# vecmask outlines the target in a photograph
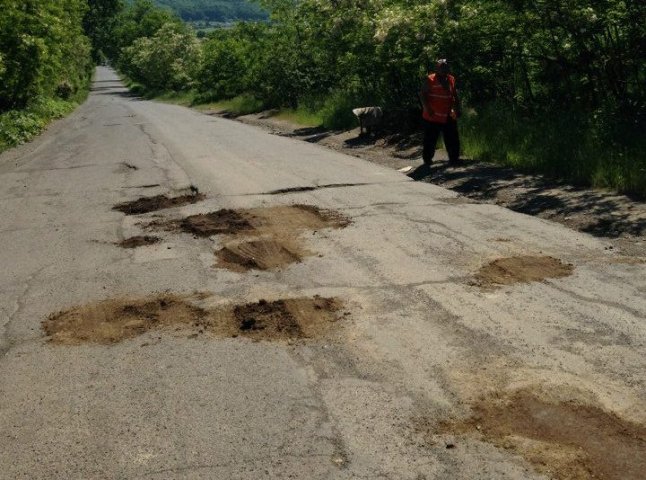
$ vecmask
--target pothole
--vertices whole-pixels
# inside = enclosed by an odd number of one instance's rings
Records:
[[[258,339],[291,339],[316,337],[322,335],[339,320],[338,313],[343,306],[338,299],[315,296],[311,298],[300,298],[272,301],[261,300],[257,302],[234,307],[233,313],[239,333],[248,336]]]
[[[281,268],[289,264],[299,262],[311,253],[305,248],[301,234],[306,231],[316,231],[328,228],[342,229],[351,223],[349,219],[338,212],[324,209],[311,205],[298,204],[269,207],[233,210],[223,209],[212,212],[188,216],[184,219],[172,220],[157,219],[150,222],[144,227],[148,230],[181,231],[192,234],[197,237],[209,237],[215,235],[225,235],[229,237],[223,248],[216,252],[217,262],[215,266],[241,272],[254,269],[265,270]]]
[[[336,211],[327,209],[323,209],[315,205],[299,204],[290,206],[282,207],[273,207],[265,210],[269,219],[277,217],[276,226],[284,228],[316,230],[323,228],[346,228],[351,222],[347,217]]]
[[[250,223],[251,215],[228,209],[223,209],[214,212],[189,216],[182,220],[180,224],[181,229],[186,232],[205,237],[218,234],[234,234],[254,229]]]
[[[440,429],[442,433],[457,433],[475,435],[497,446],[515,451],[521,454],[541,472],[559,480],[579,480],[595,478],[611,480],[642,480],[646,471],[646,427],[629,422],[600,408],[575,402],[552,403],[540,398],[530,390],[520,390],[508,396],[482,399],[472,407],[473,415],[466,420],[443,424]]]
[[[117,245],[123,248],[129,249],[156,244],[162,240],[158,236],[135,236],[127,238],[117,243]]]
[[[343,228],[350,224],[350,220],[341,214],[332,210],[322,209],[316,206],[299,204],[291,205],[234,210],[230,209],[222,209],[214,212],[192,215],[181,220],[156,220],[147,225],[148,229],[179,230],[199,236],[226,235],[258,235],[291,236],[296,235],[305,230],[317,230],[325,228]]]
[[[560,260],[549,256],[515,256],[517,257],[501,258],[496,260],[482,267],[475,276],[475,284],[484,287],[491,287],[521,283],[536,282],[551,278],[559,278],[571,275],[574,269],[573,265],[564,263]]]
[[[204,195],[197,193],[190,194],[173,197],[169,197],[165,195],[159,195],[151,197],[142,197],[133,201],[121,203],[114,206],[113,210],[121,211],[127,215],[137,215],[151,212],[163,209],[177,207],[189,204],[193,204],[204,199]]]
[[[236,337],[240,336],[269,341],[313,338],[327,334],[344,316],[340,314],[343,304],[339,299],[315,296],[276,300],[272,301],[263,300],[253,303],[205,308],[194,304],[201,298],[172,294],[161,294],[139,299],[113,299],[81,306],[50,315],[41,325],[50,343],[66,345],[78,345],[86,343],[112,344],[141,335],[151,330],[169,330],[193,338],[202,334],[218,337]]]
[[[76,307],[50,316],[42,325],[44,331],[52,343],[61,344],[76,344],[89,343],[110,344],[141,335],[150,330],[158,328],[179,327],[193,328],[201,326],[203,328],[208,324],[209,316],[207,311],[188,302],[186,298],[176,295],[164,294],[141,299],[114,299]]]
[[[300,262],[305,254],[299,246],[295,245],[287,245],[286,242],[273,239],[259,239],[237,243],[231,243],[226,245],[215,253],[218,260],[217,266],[235,271],[242,272],[254,269],[261,270],[267,270],[280,268],[292,263]]]
[[[262,300],[257,303],[234,307],[234,315],[238,323],[239,330],[243,332],[254,332],[259,335],[261,334],[270,336],[285,335],[292,337],[301,337],[303,334],[300,326],[296,319],[288,309],[284,300],[269,302]]]

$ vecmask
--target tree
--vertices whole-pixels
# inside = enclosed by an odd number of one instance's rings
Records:
[[[29,102],[41,97],[50,97],[56,95],[57,90],[74,92],[87,82],[91,68],[89,41],[83,32],[81,24],[88,5],[83,0],[5,0],[3,12],[0,18],[0,53],[3,67],[0,71],[0,111],[25,108]],[[58,90],[64,84],[66,88]]]
[[[128,60],[128,73],[134,81],[138,81],[150,88],[160,90],[185,90],[191,88],[198,67],[201,52],[199,43],[194,34],[182,25],[175,23],[166,23],[151,37],[139,37],[131,46],[124,48],[123,57]]]
[[[117,16],[123,10],[124,5],[122,0],[87,0],[89,7],[83,19],[83,25],[86,35],[91,39],[92,45],[92,57],[96,63],[102,61],[104,56],[112,57],[116,56],[113,42],[114,34],[114,30],[117,23]]]

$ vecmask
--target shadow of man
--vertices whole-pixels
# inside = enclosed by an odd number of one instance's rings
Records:
[[[420,181],[430,176],[431,174],[431,169],[430,165],[426,164],[422,164],[407,174],[408,177],[416,181]]]

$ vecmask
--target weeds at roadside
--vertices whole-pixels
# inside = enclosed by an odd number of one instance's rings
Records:
[[[28,142],[43,131],[51,121],[66,116],[74,110],[84,101],[90,89],[84,89],[69,101],[56,98],[36,98],[29,107],[23,110],[12,110],[0,114],[0,152],[12,147]]]

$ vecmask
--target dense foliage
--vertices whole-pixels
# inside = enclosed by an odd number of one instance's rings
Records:
[[[431,2],[418,0],[300,0],[264,0],[263,4],[273,12],[274,24],[265,26],[245,27],[213,34],[206,49],[215,52],[227,45],[228,63],[240,64],[238,75],[232,78],[227,68],[204,84],[204,90],[228,80],[239,89],[259,90],[272,103],[279,99],[289,104],[339,91],[391,107],[415,107],[418,82],[433,59],[443,56],[451,60],[468,103],[475,105],[499,100],[527,112],[549,108],[616,109],[633,118],[643,107],[646,96],[646,68],[644,62],[646,8],[642,2],[609,0],[440,0]],[[212,57],[205,55],[206,68],[213,72],[213,64],[224,60],[219,53]],[[253,76],[250,70],[263,73]]]
[[[122,10],[124,5],[122,0],[87,0],[88,5],[88,9],[83,20],[83,26],[85,31],[92,43],[92,56],[96,63],[98,63],[105,60],[106,56],[102,49],[107,49],[110,55],[114,55],[114,50],[109,49],[112,46],[114,30],[117,24],[118,15]]]
[[[156,0],[157,4],[169,7],[183,19],[187,21],[194,21],[203,20],[221,22],[225,22],[235,20],[261,20],[267,18],[267,14],[258,5],[246,0]]]
[[[64,115],[72,110],[87,92],[94,61],[102,59],[101,46],[110,44],[116,16],[123,7],[121,0],[2,0],[0,19],[0,151],[29,139],[40,132],[50,120]]]
[[[147,87],[157,90],[179,90],[189,88],[199,65],[200,47],[195,36],[179,23],[166,23],[151,37],[142,37],[134,41],[132,45],[123,49],[123,60],[121,64],[132,80],[145,82]]]
[[[0,150],[26,141],[41,131],[50,120],[61,116],[72,110],[76,103],[86,92],[92,69],[91,44],[83,29],[83,20],[88,11],[87,0],[3,0],[0,17]]]
[[[115,30],[113,43],[115,52],[113,58],[121,71],[131,80],[139,83],[148,89],[157,91],[168,90],[186,90],[191,88],[198,69],[201,64],[201,47],[195,35],[178,17],[168,10],[157,8],[151,0],[138,0],[121,13]]]
[[[87,8],[86,0],[4,0],[0,22],[0,111],[25,108],[30,102],[37,98],[57,97],[68,98],[84,85],[91,70],[90,51],[90,44],[82,29],[82,20]]]

